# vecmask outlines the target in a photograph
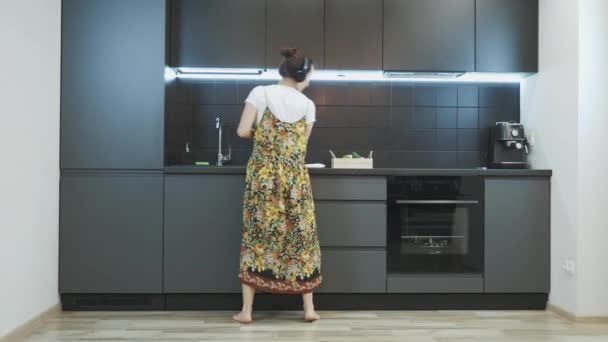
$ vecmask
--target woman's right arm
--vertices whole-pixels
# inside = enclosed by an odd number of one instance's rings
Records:
[[[313,128],[313,122],[311,122],[307,124],[305,133],[306,137],[306,138],[307,143],[309,139]]]
[[[256,107],[252,104],[248,102],[246,102],[244,109],[242,113],[239,125],[237,129],[237,133],[239,137],[244,138],[248,138],[246,139],[252,138],[254,126],[257,115],[257,111]]]

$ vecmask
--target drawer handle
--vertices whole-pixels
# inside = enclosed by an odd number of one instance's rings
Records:
[[[475,200],[396,200],[397,205],[398,204],[479,204],[479,201]]]

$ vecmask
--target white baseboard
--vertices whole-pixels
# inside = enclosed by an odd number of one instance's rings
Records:
[[[0,338],[0,342],[13,342],[20,341],[27,337],[48,320],[59,315],[61,312],[61,307],[59,303],[58,303],[24,323],[10,332],[6,335]]]
[[[580,323],[608,323],[608,316],[596,316],[598,317],[590,316],[578,316],[556,305],[549,303],[547,306],[547,310],[555,313],[573,322]]]

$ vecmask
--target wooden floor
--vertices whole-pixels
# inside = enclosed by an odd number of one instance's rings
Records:
[[[608,324],[572,323],[550,312],[504,311],[333,311],[321,312],[322,320],[314,323],[303,323],[299,312],[259,312],[254,315],[255,322],[251,325],[241,325],[230,320],[231,312],[215,312],[86,312],[64,313],[48,322],[25,341],[219,341],[360,341],[381,342],[388,341],[411,342],[478,342],[482,341],[515,342],[543,341],[572,342],[608,342]]]

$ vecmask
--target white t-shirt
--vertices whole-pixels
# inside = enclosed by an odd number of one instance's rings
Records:
[[[256,126],[260,121],[267,107],[281,121],[293,123],[306,116],[306,122],[311,123],[315,121],[315,106],[312,100],[311,100],[299,91],[291,87],[278,84],[266,86],[258,86],[253,89],[245,101],[254,105],[257,110]]]

